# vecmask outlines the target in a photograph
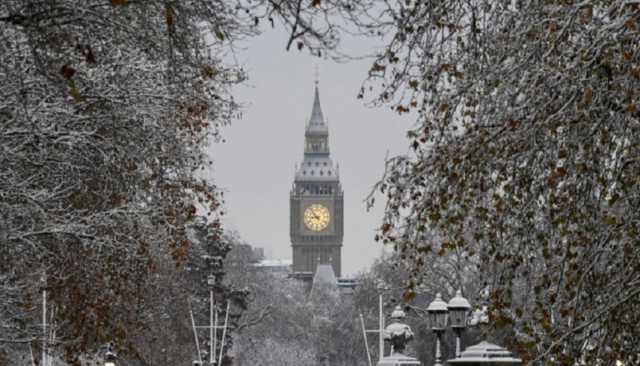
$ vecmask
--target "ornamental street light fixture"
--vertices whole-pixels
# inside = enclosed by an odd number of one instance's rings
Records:
[[[441,362],[440,343],[440,338],[446,327],[448,314],[447,304],[443,301],[440,293],[437,293],[435,300],[429,304],[427,310],[429,317],[430,324],[431,328],[436,335],[436,357],[434,366],[442,366]]]
[[[450,300],[447,306],[449,313],[451,326],[456,334],[456,352],[455,357],[458,358],[461,356],[461,347],[460,343],[461,333],[466,329],[468,314],[471,306],[467,299],[463,297],[460,288],[456,293],[455,297]]]
[[[397,305],[394,309],[391,315],[391,318],[395,320],[398,319],[404,319],[406,316],[405,312],[402,310],[401,306]]]
[[[105,362],[104,366],[116,366],[116,364],[115,362],[117,358],[117,356],[110,346],[109,346],[105,354]]]

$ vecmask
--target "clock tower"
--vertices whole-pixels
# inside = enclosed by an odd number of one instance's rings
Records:
[[[336,277],[341,277],[341,250],[343,239],[343,192],[340,184],[338,168],[330,158],[328,126],[321,109],[317,79],[316,81],[314,98],[310,120],[306,124],[304,140],[304,156],[302,162],[296,169],[294,181],[290,194],[290,233],[293,258],[292,269],[296,277],[310,279],[319,264],[331,264]]]

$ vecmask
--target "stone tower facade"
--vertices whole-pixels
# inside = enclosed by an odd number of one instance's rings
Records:
[[[296,169],[294,181],[290,194],[290,234],[293,260],[292,267],[293,272],[301,277],[311,277],[319,264],[331,264],[336,277],[341,277],[341,250],[343,239],[344,220],[343,203],[343,193],[339,178],[338,166],[330,159],[328,126],[321,109],[317,80],[311,116],[306,125],[304,143],[304,157],[300,165]]]

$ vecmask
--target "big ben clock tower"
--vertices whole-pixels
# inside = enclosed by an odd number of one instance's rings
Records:
[[[318,84],[316,79],[314,99],[311,116],[306,125],[304,147],[304,157],[296,172],[290,196],[290,233],[293,255],[292,271],[300,277],[309,278],[315,271],[318,264],[331,264],[336,277],[341,277],[341,250],[343,239],[343,193],[339,179],[338,168],[330,158],[328,125],[322,114],[319,97]]]

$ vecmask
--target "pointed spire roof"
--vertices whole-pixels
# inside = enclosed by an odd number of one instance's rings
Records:
[[[325,122],[321,107],[319,95],[318,81],[316,80],[314,100],[312,110],[310,121],[310,125],[319,125],[321,126],[325,124]]]
[[[327,290],[329,292],[337,292],[338,290],[337,280],[333,268],[331,264],[318,264],[313,279],[311,291],[311,296],[314,297],[314,295],[322,295],[326,291],[317,292],[322,289]]]

